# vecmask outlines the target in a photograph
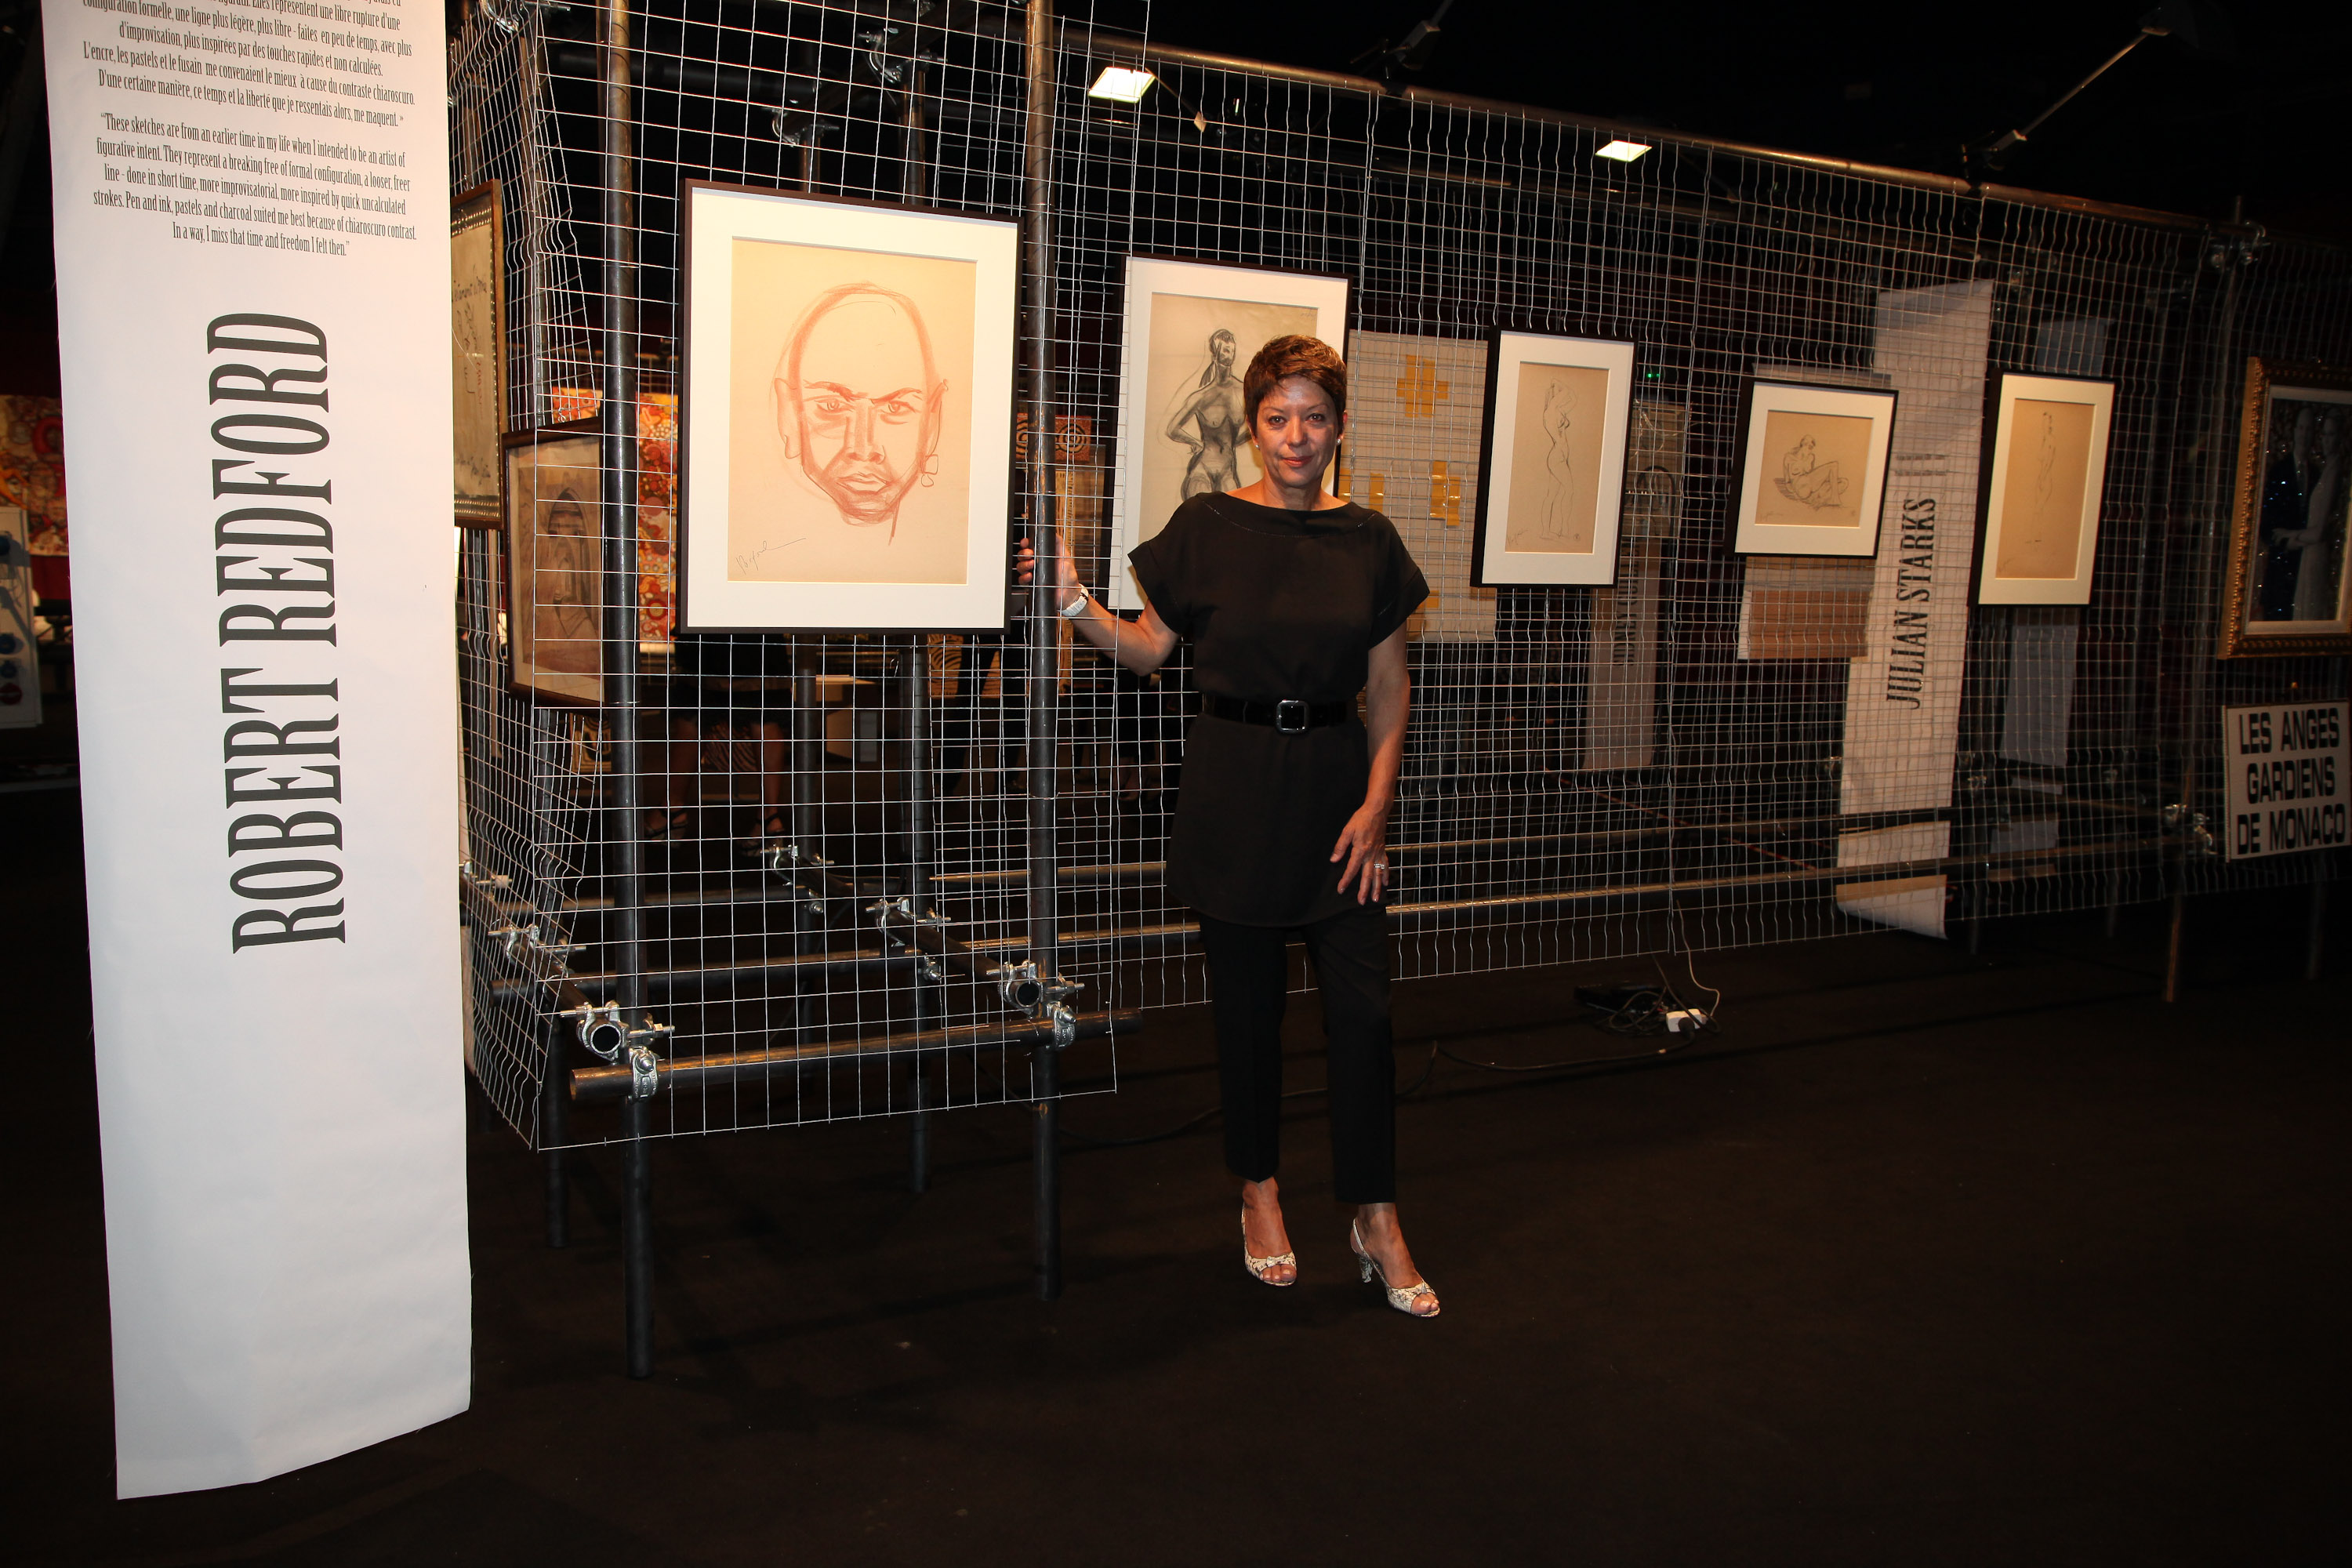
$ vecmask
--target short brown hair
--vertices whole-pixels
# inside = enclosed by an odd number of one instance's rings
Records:
[[[1244,403],[1249,425],[1253,427],[1261,404],[1282,382],[1294,377],[1307,378],[1322,389],[1332,402],[1335,414],[1345,415],[1347,401],[1347,369],[1341,357],[1327,344],[1314,337],[1287,335],[1270,341],[1260,349],[1248,366],[1244,382]]]

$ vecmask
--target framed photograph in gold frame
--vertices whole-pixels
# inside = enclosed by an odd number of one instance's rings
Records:
[[[452,309],[454,510],[458,525],[491,529],[500,527],[501,444],[506,429],[507,386],[502,214],[499,184],[494,180],[457,196],[451,208],[451,305]]]
[[[2254,357],[2248,359],[2229,559],[2223,584],[2219,654],[2222,658],[2310,656],[2352,652],[2352,574],[2347,571],[2347,521],[2352,521],[2352,371]]]

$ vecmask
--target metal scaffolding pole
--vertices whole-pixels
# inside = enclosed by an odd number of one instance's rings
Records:
[[[910,771],[908,809],[909,848],[907,907],[911,923],[920,930],[929,914],[933,825],[931,795],[932,746],[928,642],[919,635],[911,639],[908,668]],[[911,1061],[908,1165],[908,1188],[919,1194],[928,1189],[930,1152],[930,1122],[928,1106],[928,1067],[919,1054]],[[919,1033],[942,1014],[929,966],[919,962],[913,968],[914,1015]]]
[[[1054,574],[1045,564],[1054,559],[1051,391],[1054,282],[1052,272],[1050,211],[1056,78],[1054,21],[1050,0],[1026,0],[1026,131],[1022,245],[1025,323],[1023,337],[1025,400],[1028,416],[1027,470],[1029,537],[1038,563],[1029,594],[1024,770],[1028,794],[1028,952],[1039,976],[1049,981],[1057,974],[1056,872],[1058,866],[1056,822],[1057,745],[1055,713],[1060,626]],[[1052,1300],[1061,1293],[1058,1140],[1059,1047],[1050,1039],[1032,1050],[1036,1290],[1040,1300]]]
[[[625,1016],[643,1022],[646,994],[638,711],[638,650],[636,563],[637,247],[630,68],[631,29],[629,0],[607,0],[604,49],[603,150],[606,243],[602,463],[608,488],[604,542],[606,697],[613,784],[608,868],[616,899],[614,942],[617,999]],[[631,1098],[623,1107],[623,1244],[627,1373],[634,1379],[651,1375],[653,1359],[650,1108],[644,1099]]]

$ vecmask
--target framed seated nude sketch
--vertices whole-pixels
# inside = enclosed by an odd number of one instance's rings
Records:
[[[1002,220],[691,181],[683,186],[685,311],[680,437],[678,629],[689,631],[827,629],[970,630],[1004,625],[1018,226]]]
[[[1889,391],[1759,379],[1750,383],[1742,414],[1741,479],[1734,523],[1734,550],[1742,554],[1867,556],[1875,555],[1897,395]]]
[[[2352,653],[2352,574],[2347,572],[2347,521],[2352,519],[2352,372],[2253,357],[2248,361],[2229,557],[2224,578],[2219,654],[2225,658]]]

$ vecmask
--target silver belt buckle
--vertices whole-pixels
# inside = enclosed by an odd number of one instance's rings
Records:
[[[1308,731],[1309,711],[1307,703],[1302,700],[1290,699],[1278,700],[1276,705],[1275,726],[1278,733],[1299,734]]]

